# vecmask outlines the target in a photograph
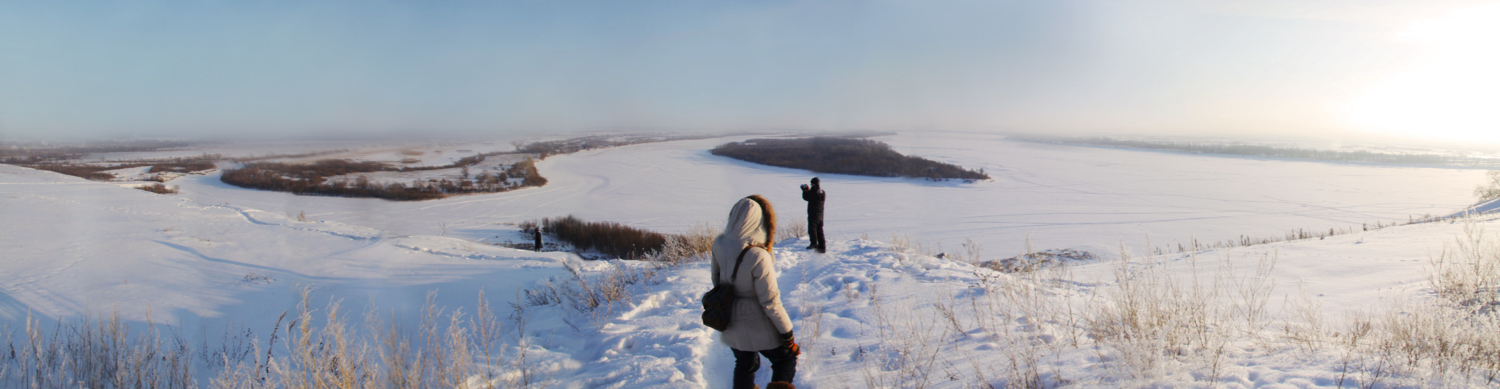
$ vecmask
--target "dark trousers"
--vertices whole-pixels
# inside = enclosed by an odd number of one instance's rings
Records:
[[[826,238],[823,229],[823,221],[821,217],[814,217],[810,216],[808,220],[808,232],[811,245],[817,249],[826,251]]]
[[[772,375],[771,382],[784,382],[791,383],[795,377],[797,356],[791,354],[787,347],[779,347],[779,348],[757,352],[736,350],[732,349],[736,360],[733,375],[733,389],[749,389],[755,387],[754,377],[755,372],[759,370],[761,362],[760,357],[763,356],[771,362]]]

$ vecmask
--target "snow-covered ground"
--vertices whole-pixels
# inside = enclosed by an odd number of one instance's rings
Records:
[[[802,250],[805,238],[781,242],[776,251],[785,300],[806,350],[799,368],[798,387],[962,387],[1016,383],[1005,366],[1029,349],[1045,386],[1333,387],[1341,372],[1336,354],[1293,351],[1259,331],[1229,338],[1210,363],[1198,356],[1171,358],[1146,370],[1123,367],[1127,359],[1088,339],[1083,321],[1096,316],[1014,311],[1020,289],[1048,306],[1087,310],[1109,301],[1122,245],[1131,250],[1186,242],[1276,236],[1295,228],[1324,229],[1459,211],[1468,205],[1481,171],[1373,166],[1217,157],[1010,142],[996,136],[965,134],[908,134],[881,138],[899,151],[987,171],[995,180],[971,184],[827,175],[829,252],[821,255]],[[700,221],[718,225],[735,198],[760,192],[778,206],[783,222],[800,220],[802,203],[795,188],[810,176],[807,172],[754,165],[709,155],[706,149],[734,138],[635,145],[554,156],[538,165],[550,182],[546,187],[418,202],[300,196],[242,189],[219,183],[216,175],[188,175],[173,180],[180,194],[163,195],[41,171],[0,164],[0,319],[14,331],[28,314],[48,320],[103,316],[116,309],[123,319],[176,325],[197,342],[213,343],[226,328],[249,328],[264,343],[280,314],[296,306],[305,287],[317,305],[336,300],[356,317],[370,310],[412,326],[429,292],[436,291],[438,306],[471,313],[481,290],[493,301],[523,303],[522,290],[571,283],[574,268],[587,278],[650,265],[626,261],[581,261],[568,253],[535,253],[482,244],[513,237],[515,222],[567,214],[665,231],[681,231]],[[632,287],[633,299],[591,314],[560,305],[535,306],[523,339],[531,348],[534,370],[556,387],[726,387],[733,358],[698,321],[700,295],[709,288],[707,262],[692,262]],[[1136,257],[1129,267],[1209,282],[1219,273],[1241,278],[1267,257],[1277,260],[1265,281],[1267,311],[1280,323],[1308,305],[1334,322],[1352,312],[1378,310],[1390,301],[1421,301],[1430,259],[1464,232],[1464,222],[1410,225],[1332,237],[1178,255]],[[940,251],[959,254],[965,238],[982,244],[981,260],[1008,257],[1022,252],[1028,237],[1035,248],[1083,248],[1108,258],[1026,278],[992,272],[960,261],[923,255]],[[1387,377],[1375,387],[1478,386],[1475,382],[1436,381],[1413,373]],[[1500,223],[1482,218],[1476,225],[1500,232]],[[897,234],[923,247],[897,247]]]
[[[1483,180],[1478,170],[1356,165],[1220,157],[1013,142],[993,135],[925,133],[875,138],[904,153],[987,171],[995,180],[969,184],[911,179],[829,175],[821,177],[828,196],[825,231],[831,238],[890,240],[893,235],[905,235],[934,251],[958,251],[967,238],[981,244],[987,256],[1008,257],[1024,252],[1028,236],[1034,249],[1073,248],[1111,256],[1122,244],[1143,251],[1149,239],[1155,246],[1255,237],[1278,237],[1294,229],[1323,230],[1397,221],[1428,214],[1447,215],[1473,202],[1472,189]],[[770,198],[784,223],[802,220],[804,205],[797,187],[813,176],[807,171],[762,166],[711,155],[708,150],[733,138],[646,144],[588,151],[545,159],[537,165],[549,182],[546,187],[506,193],[462,196],[435,201],[413,202],[298,196],[281,193],[247,191],[221,183],[216,176],[193,176],[175,181],[184,196],[205,203],[221,203],[359,225],[405,235],[446,235],[475,240],[492,237],[508,223],[572,214],[585,219],[614,221],[660,231],[682,231],[697,223],[721,220],[728,203],[755,192]]]

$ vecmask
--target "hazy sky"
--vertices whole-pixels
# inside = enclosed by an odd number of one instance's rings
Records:
[[[1080,132],[1415,134],[1456,139],[1500,141],[1500,6],[1493,1],[1340,0],[1148,1],[838,1],[331,1],[21,1],[0,1],[0,139],[58,136],[435,132],[458,133],[620,130],[675,130],[846,129]]]

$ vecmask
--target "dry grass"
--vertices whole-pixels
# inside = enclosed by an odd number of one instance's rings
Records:
[[[778,242],[790,239],[796,239],[805,236],[808,234],[806,221],[798,221],[796,222],[778,222],[775,241]]]
[[[109,318],[62,321],[53,326],[42,326],[41,321],[28,315],[24,331],[18,339],[7,330],[3,345],[8,352],[0,354],[0,387],[52,388],[57,387],[116,388],[321,388],[525,388],[551,385],[551,378],[529,355],[532,341],[523,335],[530,316],[525,307],[516,304],[509,325],[498,319],[481,292],[474,314],[437,307],[434,294],[430,293],[418,327],[407,329],[393,321],[382,323],[372,312],[363,320],[350,320],[335,299],[316,311],[306,288],[296,310],[282,315],[263,344],[249,330],[236,327],[227,329],[221,345],[217,349],[200,348],[198,352],[175,330],[148,322],[145,328],[135,329],[112,314]],[[199,356],[205,366],[217,371],[205,386],[197,382],[195,369]]]
[[[647,259],[663,266],[674,267],[683,263],[705,259],[707,254],[711,250],[713,242],[719,234],[720,230],[706,222],[700,222],[693,225],[686,231],[680,234],[668,235],[664,246],[658,251],[648,255]]]
[[[193,350],[180,334],[174,331],[163,334],[160,326],[148,322],[145,331],[135,332],[128,323],[122,322],[116,312],[108,317],[57,323],[45,329],[40,320],[28,314],[21,338],[16,340],[8,330],[6,336],[7,353],[0,354],[0,384],[22,387],[74,387],[107,388],[144,387],[157,388],[195,388]]]
[[[1274,354],[1292,353],[1334,371],[1337,386],[1366,388],[1415,385],[1433,387],[1500,386],[1500,316],[1495,291],[1500,247],[1473,230],[1457,244],[1433,260],[1432,286],[1441,299],[1388,304],[1386,309],[1336,320],[1326,319],[1316,299],[1305,294],[1290,298],[1280,313],[1270,310],[1277,256],[1273,253],[1256,258],[1248,269],[1226,256],[1201,270],[1195,255],[1184,255],[1181,263],[1154,256],[1139,260],[1123,250],[1115,267],[1114,282],[1083,290],[1075,287],[1066,265],[1007,274],[976,266],[977,285],[984,293],[956,292],[937,301],[888,303],[872,289],[867,295],[846,287],[843,300],[871,299],[868,308],[874,323],[866,325],[879,341],[861,345],[855,359],[862,370],[866,387],[924,387],[943,380],[965,379],[965,386],[1031,388],[1083,385],[1148,385],[1188,374],[1207,386],[1219,386],[1226,378],[1245,379],[1235,360],[1251,350]],[[920,246],[899,235],[894,237],[893,251],[909,254]],[[1090,366],[1070,365],[1080,351],[1094,354]],[[979,255],[977,247],[950,258],[964,262]],[[1063,374],[1083,372],[1104,381],[1081,381]],[[998,354],[976,354],[970,343],[997,350]],[[930,355],[958,355],[955,359],[933,361]]]
[[[878,388],[925,388],[938,381],[939,374],[934,367],[948,339],[954,333],[940,322],[926,319],[931,317],[926,309],[917,309],[906,299],[892,304],[883,299],[876,284],[870,283],[868,297],[875,319],[873,326],[880,339],[879,343],[862,346],[859,360],[864,376],[865,387]]]

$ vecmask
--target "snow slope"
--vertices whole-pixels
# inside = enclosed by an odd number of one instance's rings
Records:
[[[314,302],[339,301],[347,312],[389,312],[390,319],[411,323],[431,290],[445,309],[471,312],[481,290],[495,301],[522,303],[521,290],[572,283],[572,267],[588,278],[650,266],[629,261],[583,261],[564,253],[534,253],[475,243],[515,230],[503,223],[566,214],[668,230],[705,220],[717,225],[734,199],[748,192],[766,193],[787,216],[797,217],[800,204],[793,191],[762,191],[768,188],[796,188],[805,172],[756,166],[711,156],[705,150],[723,139],[641,145],[549,158],[541,167],[552,183],[542,188],[414,203],[302,196],[244,190],[219,183],[214,175],[175,179],[183,194],[167,195],[0,164],[0,320],[14,330],[26,315],[68,320],[118,310],[126,320],[166,323],[186,330],[198,342],[212,342],[218,332],[237,325],[264,336],[309,286]],[[1305,222],[1352,223],[1413,213],[1452,213],[1461,207],[1479,172],[1235,159],[1098,149],[1041,147],[967,135],[963,138],[897,137],[885,139],[903,151],[985,170],[998,179],[971,185],[828,175],[830,251],[825,255],[807,252],[801,239],[779,243],[776,252],[784,297],[805,350],[797,384],[801,387],[959,387],[1008,383],[1004,365],[1028,345],[1077,343],[1082,322],[1041,322],[1036,312],[995,316],[995,300],[1020,284],[1055,306],[1085,310],[1118,285],[1114,261],[1078,265],[1044,280],[1000,274],[890,243],[891,234],[909,234],[917,242],[946,242],[970,236],[984,243],[986,259],[1014,255],[1029,232],[1039,247],[1079,247],[1111,255],[1149,231],[1154,239],[1217,239],[1258,232],[1274,235]],[[732,356],[698,320],[698,297],[709,288],[707,262],[692,262],[633,287],[634,299],[589,314],[558,304],[535,306],[527,332],[517,335],[533,348],[536,369],[557,387],[726,387]],[[1270,255],[1276,259],[1267,308],[1281,322],[1305,299],[1330,318],[1379,307],[1387,301],[1422,301],[1428,259],[1465,230],[1462,222],[1411,225],[1333,237],[1197,253],[1195,261],[1183,255],[1138,258],[1128,269],[1152,268],[1207,280],[1225,263],[1242,273]],[[1339,373],[1335,356],[1301,353],[1251,335],[1226,345],[1216,377],[1222,387],[1332,387]],[[1087,346],[1057,346],[1040,356],[1039,369],[1051,385],[1205,387],[1207,365],[1197,360],[1167,361],[1144,375],[1122,367],[1119,357]],[[1383,387],[1434,386],[1420,375],[1388,377]],[[1483,220],[1477,225],[1500,231],[1494,220]],[[1444,381],[1442,386],[1478,386]]]
[[[29,312],[49,318],[104,314],[118,308],[124,319],[145,321],[148,307],[153,320],[196,328],[200,322],[261,324],[297,303],[299,285],[313,286],[320,296],[346,298],[354,309],[375,298],[387,309],[421,305],[427,290],[441,290],[446,301],[472,301],[481,288],[509,294],[540,277],[567,273],[562,264],[573,259],[562,253],[532,253],[435,236],[395,236],[370,228],[332,222],[301,222],[288,215],[219,204],[203,204],[179,197],[158,195],[112,183],[93,182],[48,172],[0,164],[0,219],[6,220],[0,240],[6,282],[0,284],[0,317],[17,321]]]

